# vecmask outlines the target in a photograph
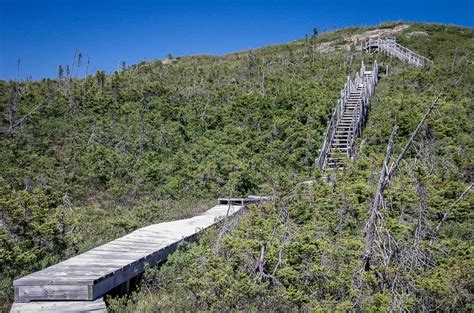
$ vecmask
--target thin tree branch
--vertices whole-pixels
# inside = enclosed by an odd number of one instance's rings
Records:
[[[466,194],[472,189],[473,185],[473,183],[471,183],[463,192],[455,201],[451,206],[450,205],[444,214],[443,217],[437,226],[435,230],[437,233],[439,230],[446,221],[450,212],[452,211],[453,207],[463,200]]]
[[[415,130],[412,134],[409,140],[398,157],[390,167],[390,169],[387,175],[387,180],[390,180],[391,177],[395,172],[400,162],[409,148],[413,142],[414,139],[423,125],[427,118],[438,103],[439,100],[442,95],[442,92],[440,92],[430,106]]]
[[[47,99],[43,102],[39,104],[35,107],[29,112],[24,116],[21,118],[14,124],[10,127],[10,131],[11,131],[15,128],[23,123],[26,119],[26,118],[32,114],[38,109],[46,104],[48,104],[51,98],[51,95],[49,95]]]

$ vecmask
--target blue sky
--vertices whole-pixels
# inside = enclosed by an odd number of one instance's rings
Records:
[[[90,73],[100,69],[110,72],[116,70],[121,60],[131,65],[144,60],[163,58],[170,52],[175,56],[193,54],[219,54],[291,41],[310,33],[313,27],[323,30],[358,25],[371,25],[394,20],[446,23],[474,27],[474,0],[453,0],[449,1],[429,0],[370,0],[360,1],[333,0],[329,1],[315,0],[234,0],[191,0],[159,1],[137,0],[133,1],[117,0],[0,0],[0,79],[14,79],[17,74],[17,62],[20,58],[19,78],[24,79],[30,75],[33,79],[57,76],[57,66],[71,64],[76,49],[84,54],[84,63],[90,57]],[[84,65],[78,75],[84,75],[85,69]],[[363,8],[358,7],[357,3],[365,3]]]

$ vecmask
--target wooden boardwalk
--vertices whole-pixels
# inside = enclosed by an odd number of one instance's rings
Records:
[[[191,241],[195,239],[200,232],[227,217],[235,214],[248,204],[258,202],[266,197],[253,197],[238,199],[221,198],[218,205],[199,215],[191,218],[152,225],[139,229],[129,234],[79,255],[52,266],[18,279],[13,282],[15,302],[12,308],[12,312],[37,312],[94,311],[99,312],[104,309],[102,298],[105,294],[116,287],[127,283],[133,278],[142,273],[147,266],[153,266],[167,258],[183,240]],[[83,307],[83,310],[75,310],[74,307]],[[41,301],[53,301],[49,303]]]

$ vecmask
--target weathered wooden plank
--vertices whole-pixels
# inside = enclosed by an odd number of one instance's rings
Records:
[[[95,279],[97,279],[97,275],[92,276],[88,276],[82,275],[78,276],[72,275],[66,276],[53,276],[55,277],[47,276],[37,276],[30,278],[27,280],[20,281],[15,284],[15,286],[21,286],[44,285],[88,285],[93,284]]]
[[[105,245],[99,247],[102,247],[107,246],[111,244],[115,244],[126,241],[136,239],[140,239],[141,243],[149,245],[164,244],[168,242],[166,239],[156,236],[156,235],[144,232],[140,232],[140,230],[137,230],[123,237],[117,239]]]
[[[103,313],[107,312],[107,309],[105,303],[101,297],[99,299],[92,301],[42,301],[26,303],[21,303],[15,302],[12,307],[10,313],[42,313],[46,312],[51,313],[62,313],[77,312],[79,313],[84,312]]]
[[[22,300],[32,301],[37,300],[82,300],[90,298],[90,290],[89,285],[37,285],[31,286],[15,286],[15,302],[22,302]]]
[[[101,248],[96,248],[95,251],[108,251],[112,249],[115,251],[124,252],[130,251],[132,250],[141,253],[149,253],[150,251],[154,251],[158,247],[160,247],[158,245],[154,245],[146,246],[139,245],[139,242],[128,242],[130,243],[125,243],[118,245],[113,245]]]

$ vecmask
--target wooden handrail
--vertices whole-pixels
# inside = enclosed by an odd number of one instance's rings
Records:
[[[408,62],[417,66],[417,67],[421,67],[427,64],[433,64],[433,61],[425,57],[420,55],[405,47],[397,43],[395,38],[378,38],[375,40],[371,39],[365,43],[364,48],[366,50],[370,48],[376,48],[377,52],[381,52],[393,55],[404,61],[408,61]]]

